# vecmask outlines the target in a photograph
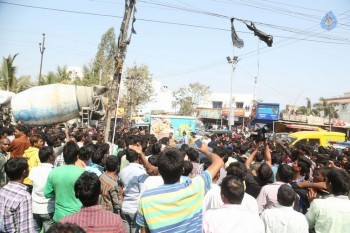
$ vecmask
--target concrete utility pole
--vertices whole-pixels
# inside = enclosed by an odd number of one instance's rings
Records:
[[[39,74],[39,79],[38,81],[39,87],[42,83],[42,76],[41,78],[42,68],[43,56],[45,49],[45,33],[41,34],[43,35],[43,39],[42,43],[39,43],[39,47],[41,55],[40,69]]]
[[[128,39],[128,30],[132,14],[135,10],[135,6],[136,2],[135,0],[125,0],[125,10],[123,20],[121,24],[119,37],[118,38],[118,44],[117,51],[115,59],[115,67],[114,71],[113,78],[110,83],[109,87],[110,87],[108,95],[108,103],[106,109],[106,118],[104,139],[107,143],[109,137],[111,118],[113,112],[117,112],[116,106],[116,102],[118,98],[120,88],[122,73],[123,64],[125,59],[126,51],[128,45],[131,39],[131,34]],[[117,117],[116,113],[113,117]]]
[[[234,111],[232,111],[232,100],[233,88],[232,90],[233,79],[235,68],[235,66],[238,62],[239,61],[238,56],[234,56],[232,60],[230,56],[227,57],[227,59],[228,63],[232,65],[231,79],[230,82],[230,94],[229,109],[228,116],[229,114],[228,122],[229,130],[233,129],[232,128],[232,125],[234,125]]]
[[[255,79],[254,84],[254,94],[253,101],[256,101],[256,89],[257,81],[257,77],[253,78]]]

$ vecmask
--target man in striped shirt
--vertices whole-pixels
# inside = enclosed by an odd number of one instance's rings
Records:
[[[9,183],[0,189],[0,232],[4,232],[13,233],[17,232],[24,233],[34,233],[34,222],[32,212],[32,201],[31,196],[27,190],[27,186],[23,184],[24,179],[28,176],[29,172],[27,159],[20,157],[18,158],[12,158],[6,162],[5,167],[5,171],[7,175],[10,180]]]
[[[125,233],[124,225],[119,215],[103,210],[101,205],[98,202],[100,192],[101,184],[100,180],[95,173],[90,173],[85,171],[79,178],[75,184],[74,188],[76,196],[81,202],[83,205],[82,209],[78,212],[74,214],[69,215],[61,219],[61,223],[72,223],[77,225],[84,229],[88,233],[98,232],[109,233]]]
[[[209,158],[213,162],[204,173],[184,183],[179,182],[183,170],[184,158],[180,151],[174,148],[167,149],[160,154],[157,161],[159,171],[164,181],[164,185],[157,188],[148,190],[143,193],[139,202],[139,207],[136,216],[136,223],[141,226],[141,232],[195,232],[202,233],[202,203],[205,193],[210,189],[213,177],[219,172],[220,168],[224,165],[222,159],[217,155],[208,151],[207,145],[203,143],[202,147],[198,149]]]

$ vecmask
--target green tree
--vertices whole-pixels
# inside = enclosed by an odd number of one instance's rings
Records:
[[[85,65],[83,68],[83,78],[80,80],[79,85],[88,86],[92,86],[98,84],[98,74],[93,69],[92,64],[88,64],[90,65]]]
[[[42,85],[45,85],[54,84],[58,82],[56,74],[52,71],[50,71],[47,75],[43,76],[42,83],[43,81]]]
[[[24,75],[22,76],[16,80],[16,84],[14,92],[15,91],[17,93],[25,90],[31,87],[32,85],[31,80],[31,76],[29,75]]]
[[[298,112],[302,115],[307,115],[307,116],[311,115],[315,116],[319,116],[319,111],[315,108],[312,107],[312,104],[310,98],[306,98],[307,103],[306,106],[303,106],[298,108]]]
[[[200,83],[196,82],[197,83],[191,83],[186,87],[182,87],[172,93],[175,99],[172,103],[172,106],[176,108],[178,106],[180,106],[179,114],[182,115],[191,115],[195,112],[197,107],[206,100],[210,96],[211,92],[209,86],[204,85]]]
[[[15,91],[16,87],[17,80],[16,79],[16,75],[17,67],[16,67],[13,65],[14,61],[18,54],[18,53],[13,56],[9,55],[8,56],[7,58],[3,57],[3,60],[1,68],[1,83],[2,87],[8,91]]]
[[[99,44],[97,53],[92,66],[92,69],[95,75],[93,77],[97,78],[101,76],[101,85],[107,85],[109,80],[110,80],[114,72],[115,61],[114,59],[116,54],[117,48],[116,38],[114,29],[113,27],[109,29],[108,29],[106,33],[102,36],[100,44]],[[94,79],[96,80],[91,80],[89,81],[93,81],[92,85],[95,85],[99,83],[99,79]]]
[[[124,76],[126,80],[122,83],[127,91],[126,100],[127,106],[121,106],[127,109],[127,116],[131,116],[134,112],[136,107],[141,106],[145,104],[150,101],[153,95],[154,91],[152,84],[152,76],[150,73],[147,65],[143,65],[139,66],[135,65],[132,67],[127,67]]]
[[[57,68],[57,72],[56,76],[57,80],[58,83],[67,84],[71,84],[71,81],[68,70],[66,65],[62,67],[58,66]]]
[[[318,100],[321,102],[314,104],[314,106],[319,112],[323,112],[323,116],[325,117],[338,118],[339,116],[336,109],[334,108],[335,106],[329,103],[328,102],[325,98],[322,97]]]

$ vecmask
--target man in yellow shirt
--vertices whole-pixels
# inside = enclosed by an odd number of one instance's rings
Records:
[[[42,137],[39,135],[34,135],[30,137],[30,142],[31,146],[26,150],[24,152],[23,157],[28,159],[29,172],[34,167],[38,166],[40,163],[39,154],[39,150],[43,145]],[[25,177],[24,184],[28,186],[29,188],[30,194],[32,190],[32,183],[30,179],[26,178]]]

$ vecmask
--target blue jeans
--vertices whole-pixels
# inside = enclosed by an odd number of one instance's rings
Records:
[[[53,218],[54,213],[50,213],[48,214],[33,214],[34,222],[34,229],[36,233],[40,233],[42,229],[44,233],[48,230],[53,223],[54,223]]]

